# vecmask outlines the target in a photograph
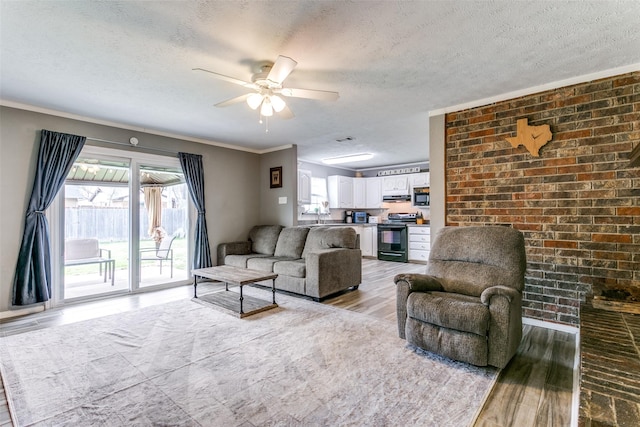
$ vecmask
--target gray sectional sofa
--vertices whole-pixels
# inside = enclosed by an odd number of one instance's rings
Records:
[[[277,289],[311,297],[317,301],[334,293],[351,288],[357,289],[361,282],[362,270],[358,236],[351,227],[283,227],[279,225],[262,225],[251,228],[247,241],[224,243],[217,246],[217,265],[231,265],[237,267],[278,273],[275,285]]]

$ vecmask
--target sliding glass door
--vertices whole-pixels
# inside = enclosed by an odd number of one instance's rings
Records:
[[[172,286],[188,283],[190,251],[188,232],[193,212],[182,172],[177,158],[151,155],[88,146],[84,148],[69,174],[64,187],[52,208],[52,237],[54,258],[60,261],[54,264],[54,276],[60,278],[60,284],[54,292],[54,303],[63,301],[130,292],[161,286]]]
[[[187,241],[189,195],[181,169],[174,167],[164,167],[148,164],[140,164],[139,169],[140,195],[139,238],[139,286],[143,287],[183,281],[189,277],[187,266],[188,248]]]
[[[129,258],[130,202],[129,173],[131,165],[129,159],[107,158],[81,154],[68,176],[64,188],[64,299],[72,299],[130,290],[128,272],[130,266]]]

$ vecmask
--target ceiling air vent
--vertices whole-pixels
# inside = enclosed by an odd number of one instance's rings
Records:
[[[640,144],[638,144],[631,152],[630,158],[630,162],[629,166],[632,167],[640,167]]]

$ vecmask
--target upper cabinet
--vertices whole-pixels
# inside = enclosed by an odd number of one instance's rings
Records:
[[[306,170],[298,169],[298,205],[311,204],[311,178],[312,176],[311,171]]]
[[[427,187],[430,185],[429,172],[421,172],[423,173],[418,173],[409,175],[411,183],[411,187]]]
[[[353,198],[354,204],[353,208],[360,209],[378,209],[382,207],[382,202],[381,179],[377,177],[371,178],[353,178]]]
[[[353,208],[360,209],[367,208],[366,182],[366,178],[353,178]]]
[[[337,208],[348,209],[353,208],[353,178],[344,176],[328,176],[328,185],[329,207],[334,209]]]
[[[384,176],[382,179],[382,195],[405,195],[409,194],[408,181],[407,175],[397,175],[393,176]]]
[[[378,209],[382,207],[382,179],[377,177],[369,178],[354,178],[343,176],[328,176],[329,207],[336,209]]]
[[[373,177],[371,178],[364,178],[365,182],[366,192],[366,203],[365,201],[366,208],[382,208],[382,182],[381,178],[377,177]]]

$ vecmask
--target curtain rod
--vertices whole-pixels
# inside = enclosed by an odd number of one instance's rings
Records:
[[[127,143],[96,138],[90,137],[86,137],[87,141],[88,140],[110,144],[119,145],[131,148],[138,148],[144,150],[153,151],[161,153],[170,154],[177,157],[178,153],[177,152],[161,149],[156,148],[140,147],[137,146],[138,140],[132,137],[131,140],[134,140],[136,142]]]

